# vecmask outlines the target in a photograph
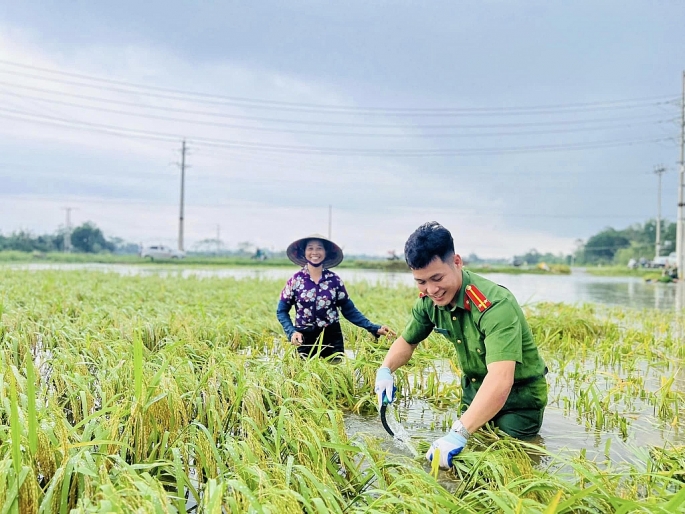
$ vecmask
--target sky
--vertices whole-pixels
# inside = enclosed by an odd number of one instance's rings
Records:
[[[657,167],[663,165],[662,215],[676,220],[682,81],[685,64],[685,8],[680,1],[438,1],[270,1],[197,2],[124,0],[117,2],[0,2],[0,234],[26,229],[34,234],[53,233],[65,225],[69,207],[72,226],[91,220],[108,235],[143,244],[177,244],[182,140],[187,141],[184,214],[186,250],[218,235],[228,249],[245,242],[280,251],[293,240],[315,232],[328,234],[330,205],[332,237],[347,253],[385,255],[390,249],[401,253],[408,235],[423,222],[437,220],[453,232],[457,253],[499,259],[530,251],[565,253],[605,227],[623,228],[657,216]]]

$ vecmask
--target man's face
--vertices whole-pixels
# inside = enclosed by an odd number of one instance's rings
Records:
[[[420,292],[428,295],[437,306],[446,306],[452,303],[462,285],[462,261],[460,256],[455,254],[453,260],[449,262],[444,262],[437,256],[424,268],[412,271],[415,281]]]

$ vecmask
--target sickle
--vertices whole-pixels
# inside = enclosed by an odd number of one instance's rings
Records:
[[[389,426],[386,419],[387,404],[384,403],[381,407],[380,410],[380,416],[382,424],[384,428],[388,433],[390,436],[394,437],[394,433]]]

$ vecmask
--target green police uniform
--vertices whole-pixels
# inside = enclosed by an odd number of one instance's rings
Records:
[[[539,432],[547,399],[548,388],[544,376],[547,370],[535,344],[531,330],[516,299],[507,289],[471,272],[462,270],[463,283],[456,297],[456,304],[452,307],[435,306],[430,298],[422,295],[412,308],[412,317],[402,335],[409,344],[417,344],[426,338],[434,330],[450,340],[454,345],[463,375],[461,380],[463,392],[462,400],[464,409],[469,406],[487,374],[487,364],[500,361],[516,361],[514,384],[505,405],[491,421],[508,434],[518,438],[532,437]]]

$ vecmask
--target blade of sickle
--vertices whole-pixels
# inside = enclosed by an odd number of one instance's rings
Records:
[[[386,416],[387,408],[388,404],[384,403],[383,404],[380,409],[380,416],[382,424],[384,428],[388,433],[390,435],[394,438],[394,433],[390,427],[387,422]]]

